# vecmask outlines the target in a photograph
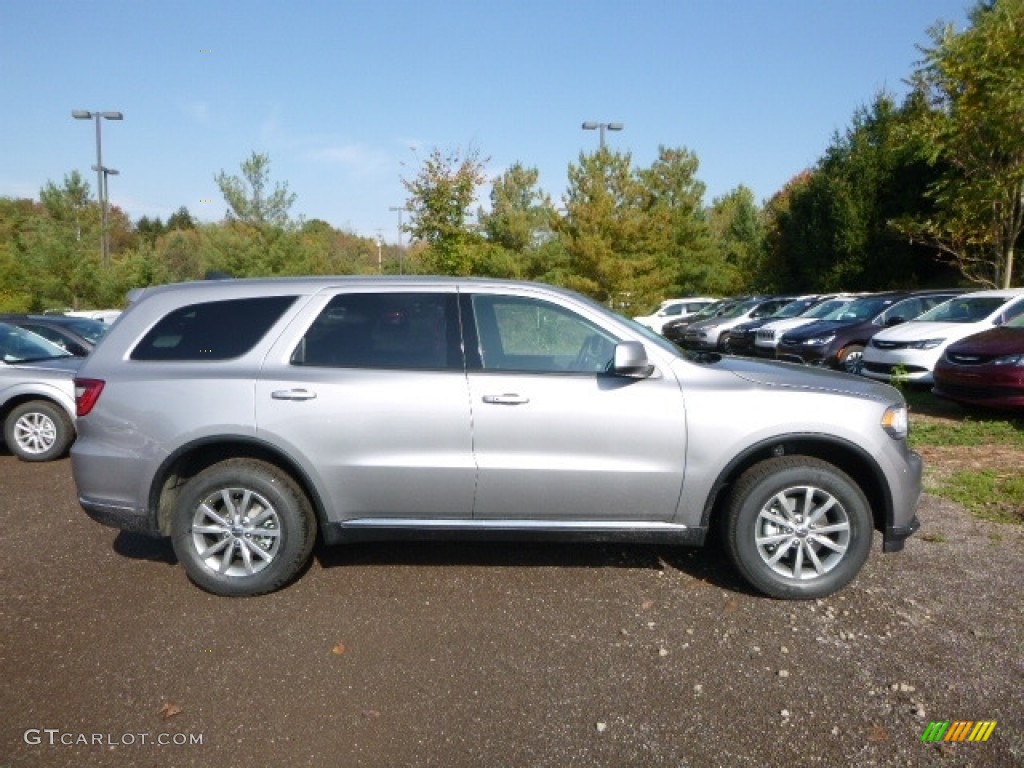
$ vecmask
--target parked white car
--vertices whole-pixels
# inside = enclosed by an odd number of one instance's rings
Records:
[[[812,307],[799,316],[777,320],[766,324],[757,330],[754,343],[755,349],[755,354],[761,357],[774,357],[776,348],[779,340],[785,332],[825,318],[838,310],[842,309],[860,296],[854,295],[835,297]]]
[[[634,317],[635,321],[657,332],[661,333],[666,322],[691,316],[707,306],[716,302],[718,299],[707,297],[691,297],[686,298],[664,300],[653,315]]]
[[[1005,323],[1024,313],[1024,288],[980,291],[961,295],[937,306],[913,320],[881,331],[874,336],[864,351],[862,374],[873,379],[889,381],[895,377],[907,382],[926,384],[933,383],[933,370],[947,346],[968,336]]]

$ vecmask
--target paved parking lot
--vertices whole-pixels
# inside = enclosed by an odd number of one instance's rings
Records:
[[[386,544],[323,551],[297,584],[269,597],[233,600],[209,596],[189,584],[167,545],[100,527],[78,510],[68,460],[42,465],[22,464],[0,449],[0,575],[3,581],[0,766],[706,766],[819,765],[1004,766],[1024,764],[1024,612],[1019,585],[1024,568],[1024,532],[1019,528],[971,520],[953,504],[927,497],[920,510],[923,528],[901,555],[882,555],[879,538],[862,576],[842,594],[822,601],[787,603],[751,595],[716,551],[603,545]],[[997,721],[985,743],[921,743],[930,721]]]

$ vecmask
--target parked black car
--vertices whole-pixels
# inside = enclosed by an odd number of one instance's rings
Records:
[[[19,327],[41,336],[74,356],[82,357],[88,355],[110,326],[99,321],[88,318],[58,315],[6,314],[0,316],[0,321]]]

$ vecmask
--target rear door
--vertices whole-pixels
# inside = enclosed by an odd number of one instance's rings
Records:
[[[260,435],[298,457],[324,494],[330,519],[376,518],[457,519],[471,516],[475,477],[467,386],[462,354],[455,289],[428,292],[390,289],[347,292],[324,298],[276,343],[267,358],[256,392],[256,417]]]
[[[605,373],[618,338],[596,318],[577,308],[526,293],[476,291],[463,298],[469,384],[478,475],[474,516],[479,519],[544,520],[550,522],[594,520],[647,522],[672,520],[680,495],[685,464],[685,421],[682,395],[671,371],[658,371],[647,379],[631,379]]]

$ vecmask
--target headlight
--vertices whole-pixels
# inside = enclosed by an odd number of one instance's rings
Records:
[[[886,432],[892,437],[898,439],[903,439],[907,437],[909,429],[908,412],[905,404],[888,406],[881,420],[881,425]]]
[[[1020,354],[1018,355],[1013,355],[996,358],[991,361],[992,365],[1024,366],[1024,354]]]
[[[814,337],[806,339],[802,344],[809,346],[821,346],[829,344],[836,339],[836,334],[826,335],[827,336]]]
[[[933,349],[941,344],[946,340],[943,338],[938,338],[934,339],[929,339],[916,341],[908,343],[907,347],[911,349],[918,349],[922,350]]]

